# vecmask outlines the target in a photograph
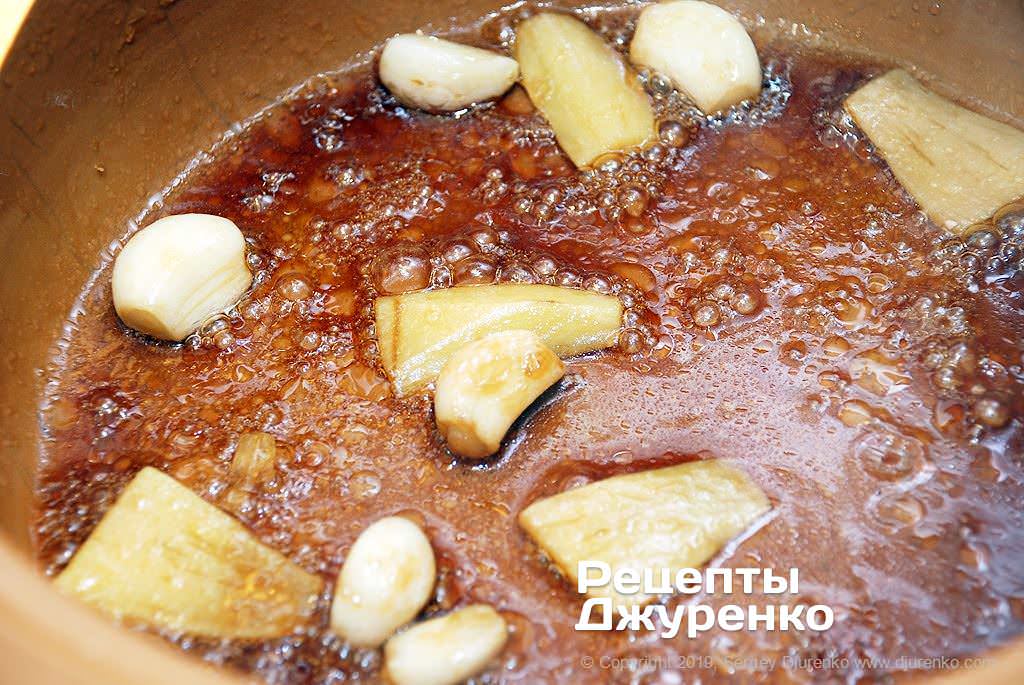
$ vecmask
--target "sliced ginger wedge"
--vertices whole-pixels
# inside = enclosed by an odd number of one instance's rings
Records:
[[[520,513],[519,523],[562,572],[577,586],[579,561],[603,561],[609,565],[613,574],[620,569],[651,570],[657,579],[665,568],[674,575],[681,568],[699,568],[715,555],[729,541],[743,532],[771,507],[766,495],[745,473],[718,460],[704,460],[611,478],[576,488],[534,503]],[[642,605],[653,598],[645,594],[620,595],[610,584],[587,591],[592,597],[610,597],[620,606]]]
[[[455,352],[467,343],[494,332],[521,329],[533,332],[560,357],[571,356],[615,345],[623,313],[621,302],[615,297],[576,289],[534,284],[500,284],[485,286],[467,286],[381,297],[375,301],[376,328],[382,364],[390,376],[397,395],[406,395],[422,388],[436,379],[442,368]]]
[[[1024,195],[1024,132],[961,107],[925,89],[906,71],[894,70],[869,82],[846,99],[845,108],[884,158],[901,184],[936,223],[954,233],[961,233],[974,223],[987,219],[1000,207]]]
[[[259,541],[235,519],[211,505],[172,478],[153,468],[145,468],[135,477],[55,582],[58,588],[113,616],[139,620],[162,628],[200,636],[223,638],[264,638],[288,634],[308,618],[322,589],[322,581]]]
[[[531,99],[552,126],[559,144],[577,167],[587,166],[606,153],[625,150],[644,144],[655,137],[655,120],[649,100],[624,60],[596,33],[579,20],[563,14],[542,13],[520,22],[516,31],[516,56],[520,65],[521,80]]]

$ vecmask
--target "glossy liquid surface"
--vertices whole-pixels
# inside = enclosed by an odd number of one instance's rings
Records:
[[[51,573],[60,570],[138,468],[155,464],[221,507],[229,461],[240,433],[266,430],[278,440],[277,476],[267,490],[231,510],[260,538],[331,582],[359,531],[381,516],[402,512],[423,523],[438,553],[439,583],[427,615],[472,602],[490,602],[514,627],[508,648],[479,682],[676,682],[848,680],[907,669],[895,659],[973,654],[1024,630],[1024,504],[1021,255],[1024,217],[1012,216],[966,240],[953,239],[926,220],[842,114],[841,99],[878,68],[807,50],[763,46],[767,88],[760,102],[722,119],[706,121],[680,103],[656,78],[647,81],[663,120],[659,145],[588,172],[575,171],[521,91],[460,117],[435,117],[398,107],[364,66],[317,80],[227,141],[165,197],[152,215],[209,212],[235,220],[249,241],[256,286],[234,311],[179,347],[154,343],[129,333],[113,315],[107,264],[74,313],[42,416],[47,439],[40,477],[39,555]],[[792,603],[824,603],[836,608],[836,626],[824,634],[712,631],[696,639],[659,640],[647,633],[575,633],[581,601],[543,562],[514,519],[533,500],[598,478],[704,457],[727,458],[747,470],[776,505],[771,519],[718,562],[727,567],[800,568],[802,593]],[[619,348],[570,361],[568,378],[517,426],[500,455],[478,466],[449,456],[434,426],[428,396],[396,400],[377,365],[371,304],[377,293],[496,281],[536,281],[617,293],[628,307]],[[224,643],[166,636],[197,656],[261,674],[270,683],[333,683],[379,675],[380,653],[349,648],[327,631],[326,606],[306,633],[260,643]],[[631,11],[588,17],[612,41],[628,40]],[[498,17],[469,37],[480,45],[498,45],[509,19]],[[778,602],[740,594],[702,598],[712,605]],[[828,672],[813,666],[821,658],[835,658]]]

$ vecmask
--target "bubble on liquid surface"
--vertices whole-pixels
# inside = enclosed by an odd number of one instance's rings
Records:
[[[429,255],[420,247],[413,245],[400,245],[383,252],[374,259],[371,269],[374,285],[380,292],[388,294],[396,294],[424,289],[429,285],[432,269]]]
[[[453,264],[470,256],[476,251],[476,243],[463,239],[454,239],[443,247],[442,256],[448,263]]]
[[[730,301],[731,306],[738,314],[745,315],[750,315],[755,313],[761,306],[761,294],[749,288],[743,288],[734,294]]]
[[[287,274],[278,281],[277,291],[287,300],[292,301],[300,301],[309,298],[312,293],[312,289],[306,279],[301,274]]]
[[[854,454],[867,472],[882,480],[896,480],[909,478],[924,467],[927,457],[926,448],[920,440],[885,429],[869,431],[856,442],[854,449]]]
[[[353,473],[349,479],[349,490],[352,495],[359,498],[368,498],[373,497],[380,493],[382,486],[382,482],[378,474],[372,471],[363,470]]]
[[[905,492],[897,492],[879,498],[874,504],[871,511],[874,520],[888,533],[892,534],[912,527],[922,520],[926,513],[925,505],[911,493]]]
[[[981,423],[989,427],[996,428],[1004,426],[1009,420],[1011,416],[1010,410],[1006,403],[997,397],[988,396],[980,399],[974,404],[973,413],[976,419]]]
[[[493,258],[486,255],[473,255],[456,263],[453,268],[453,285],[481,285],[493,283],[497,275],[497,265]]]
[[[711,302],[703,302],[697,304],[692,313],[693,320],[696,325],[702,327],[710,327],[716,325],[719,321],[721,316],[721,312],[717,305]]]
[[[686,127],[682,123],[672,120],[668,120],[660,123],[658,129],[659,139],[668,146],[675,147],[679,147],[685,145],[689,139],[689,133]]]

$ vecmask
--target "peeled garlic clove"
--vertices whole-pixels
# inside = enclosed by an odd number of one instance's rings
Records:
[[[762,74],[755,46],[740,21],[726,11],[715,5],[697,0],[674,0],[648,6],[640,15],[630,48],[630,58],[634,64],[648,67],[669,78],[676,88],[684,92],[706,113],[716,113],[744,100],[757,97],[760,91]]]
[[[331,629],[351,643],[361,647],[377,647],[420,612],[429,599],[436,580],[435,558],[429,540],[419,527],[407,519],[395,516],[382,519],[369,526],[359,537],[351,549],[339,575],[331,610]]]
[[[608,152],[625,151],[655,138],[653,110],[635,75],[618,53],[583,22],[568,15],[544,12],[524,20],[517,26],[515,53],[522,69],[522,83],[534,103],[551,125],[560,146],[578,167],[587,166]]]
[[[389,39],[382,50],[379,66],[379,76],[384,85],[404,104],[429,111],[447,112],[461,110],[473,104],[498,97],[514,84],[519,74],[518,63],[513,59],[490,51],[420,34],[401,34]]]
[[[495,453],[510,426],[533,401],[564,375],[564,365],[556,354],[542,342],[538,334],[525,330],[510,330],[491,334],[466,345],[456,352],[443,368],[437,380],[434,401],[436,423],[453,453],[470,458],[482,458]]]
[[[441,617],[423,622],[391,638],[385,646],[385,666],[389,677],[397,685],[455,685],[481,672],[502,650],[507,640],[508,630],[505,620],[491,606],[479,604],[463,608]]]
[[[160,219],[132,236],[115,260],[112,278],[113,301],[117,314],[127,326],[156,338],[175,341],[183,340],[209,318],[233,306],[251,285],[252,276],[247,266],[244,237],[234,223],[225,218],[202,214],[183,214]]]

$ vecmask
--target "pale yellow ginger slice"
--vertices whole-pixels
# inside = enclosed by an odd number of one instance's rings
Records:
[[[771,508],[765,493],[743,472],[718,460],[705,460],[610,478],[576,488],[534,503],[521,512],[518,522],[576,588],[580,561],[607,562],[613,574],[623,569],[632,569],[641,574],[647,569],[658,579],[664,568],[673,575],[682,568],[699,568]],[[621,606],[642,605],[653,598],[642,592],[629,595],[618,594],[610,582],[607,586],[588,588],[588,595],[599,598],[608,597]]]
[[[256,487],[269,481],[275,476],[276,440],[272,435],[264,432],[252,432],[242,434],[239,438],[229,469],[229,474],[233,480],[245,487]]]
[[[323,582],[255,538],[241,523],[202,499],[182,484],[154,468],[145,468],[137,474],[55,582],[58,588],[115,617],[138,620],[167,630],[217,638],[265,638],[288,634],[310,618]]]
[[[987,219],[1000,207],[1024,195],[1024,132],[969,110],[925,89],[904,70],[894,70],[869,82],[846,99],[845,108],[891,168],[895,176],[921,207],[939,226],[959,235],[975,223]]]
[[[535,332],[543,343],[562,358],[615,345],[624,310],[618,298],[577,289],[535,284],[500,284],[484,286],[466,286],[380,297],[375,302],[376,328],[381,361],[393,384],[397,395],[405,395],[420,390],[435,380],[444,365],[459,348],[490,333],[518,329]]]
[[[561,146],[577,167],[587,166],[603,155],[639,146],[655,138],[655,121],[651,104],[628,65],[600,36],[579,20],[564,14],[542,13],[522,21],[517,27],[515,52],[520,66],[521,81],[531,99],[550,124]]]
[[[250,495],[258,493],[275,477],[276,455],[276,441],[273,435],[263,432],[251,432],[240,435],[229,469],[229,482],[223,496],[223,504],[230,511],[236,511],[242,508]]]

